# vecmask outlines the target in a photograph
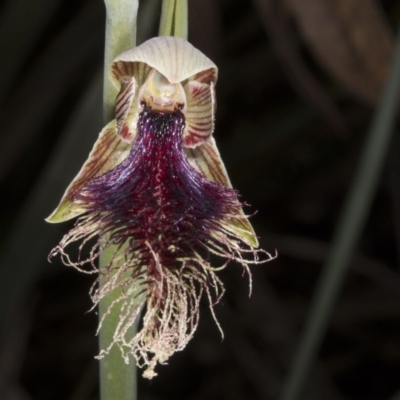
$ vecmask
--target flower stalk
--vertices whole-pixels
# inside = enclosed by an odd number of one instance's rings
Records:
[[[175,7],[175,13],[174,36],[182,38],[187,40],[188,36],[188,0],[176,0]]]
[[[103,97],[103,116],[105,124],[114,118],[115,98],[118,92],[110,80],[108,73],[113,59],[119,54],[136,46],[136,35],[138,0],[104,0],[106,8],[106,19],[105,42]],[[136,364],[133,356],[128,364],[122,357],[119,348],[112,348],[107,357],[100,358],[100,390],[101,400],[135,400],[137,396],[137,379]],[[109,312],[111,306],[121,295],[121,291],[116,289],[100,301],[98,306],[99,318],[102,323],[102,328],[99,332],[99,349],[107,348],[113,341],[114,333],[119,322],[120,309],[113,308],[107,319],[103,317]],[[100,273],[109,263],[116,249],[113,245],[99,257],[99,269]],[[132,324],[131,335],[136,334],[137,324]],[[100,286],[104,283],[100,277]],[[134,301],[135,294],[130,295]]]
[[[159,36],[173,36],[174,15],[175,7],[176,0],[163,0],[162,4],[161,19],[160,21]]]
[[[160,26],[159,33],[160,36],[173,36],[182,38],[187,40],[188,36],[188,0],[164,0],[162,6],[162,10]]]
[[[104,64],[103,107],[104,123],[107,123],[114,118],[115,98],[118,92],[114,85],[110,82],[109,72],[112,61],[114,58],[123,52],[130,49],[136,45],[136,35],[137,15],[139,0],[104,0],[106,8],[105,50]]]

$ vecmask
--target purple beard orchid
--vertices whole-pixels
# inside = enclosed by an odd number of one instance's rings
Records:
[[[214,124],[215,102],[214,86],[217,79],[217,68],[208,58],[183,39],[171,37],[157,37],[117,57],[112,64],[111,79],[119,89],[116,101],[116,118],[105,127],[82,169],[66,191],[58,207],[46,221],[54,223],[80,216],[75,225],[52,251],[50,257],[60,254],[64,263],[87,273],[98,273],[99,277],[92,288],[91,296],[95,305],[114,290],[120,290],[120,296],[109,308],[118,307],[121,313],[112,344],[100,352],[100,358],[107,354],[113,345],[119,346],[125,361],[131,353],[140,367],[145,367],[144,377],[151,378],[157,374],[153,371],[157,363],[165,363],[173,353],[183,349],[192,337],[198,325],[200,299],[205,291],[214,318],[213,307],[223,295],[224,288],[216,273],[233,260],[239,262],[250,277],[249,264],[267,261],[271,256],[258,248],[258,241],[238,199],[237,192],[232,188],[212,135]],[[128,332],[145,304],[146,308],[141,330],[132,338]],[[73,262],[66,251],[67,245],[80,240],[78,259]],[[106,251],[112,251],[109,263],[100,269],[95,264],[96,259]],[[211,261],[220,263],[219,267],[212,267]],[[88,245],[89,249],[87,257],[82,254]],[[266,255],[261,261],[258,257],[259,253]]]

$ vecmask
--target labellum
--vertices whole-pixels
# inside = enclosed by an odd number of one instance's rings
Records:
[[[119,90],[116,100],[116,118],[103,129],[89,157],[76,177],[67,189],[59,205],[46,221],[54,223],[61,222],[79,216],[75,225],[52,251],[50,257],[59,254],[65,264],[87,273],[98,273],[99,277],[92,288],[91,296],[95,305],[112,291],[119,290],[121,295],[109,308],[118,307],[121,313],[112,344],[100,353],[99,357],[106,355],[113,345],[118,345],[127,362],[130,353],[136,358],[139,367],[145,367],[144,377],[153,378],[156,363],[165,363],[173,353],[183,349],[192,337],[199,321],[199,305],[203,292],[207,296],[211,311],[223,294],[224,288],[216,273],[231,261],[238,261],[250,275],[248,264],[267,261],[269,254],[257,249],[258,241],[230,182],[213,137],[217,69],[213,62],[184,40],[172,37],[156,37],[117,57],[111,66],[111,79]],[[144,305],[145,309],[141,330],[132,337],[128,333]],[[112,254],[109,264],[99,269],[95,263],[98,256],[111,248]],[[73,261],[65,251],[69,244],[81,241],[77,260]],[[266,255],[262,261],[257,258],[260,252]],[[88,245],[90,250],[83,256]]]

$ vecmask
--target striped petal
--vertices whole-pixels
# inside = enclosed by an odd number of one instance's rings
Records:
[[[136,85],[135,78],[125,76],[121,78],[121,88],[116,98],[115,108],[116,120],[117,133],[121,138],[123,140],[129,143],[133,141],[134,137],[135,127],[131,129],[128,123],[128,118],[129,114],[132,109],[132,103],[135,95],[135,91]]]
[[[186,149],[186,154],[191,165],[209,179],[220,182],[227,187],[232,187],[231,183],[215,142],[214,138],[210,137],[207,141],[193,149],[189,148]],[[237,217],[226,221],[227,228],[232,230],[235,233],[241,236],[246,243],[253,247],[257,248],[259,244],[253,228],[241,209]]]
[[[200,83],[196,81],[189,81],[184,87],[186,98],[186,108],[185,112],[186,120],[186,126],[183,139],[185,147],[195,147],[202,143],[210,137],[214,129],[215,99],[215,92],[213,84]]]
[[[87,160],[78,174],[66,190],[58,206],[50,216],[46,220],[47,222],[56,223],[65,221],[73,218],[85,212],[85,205],[75,199],[76,193],[93,178],[101,175],[113,169],[127,157],[132,145],[121,140],[116,131],[116,121],[112,120],[101,132]]]
[[[165,37],[153,38],[134,48],[119,55],[114,61],[112,65],[111,78],[115,86],[119,88],[119,80],[122,75],[126,75],[125,70],[132,69],[132,77],[137,64],[143,64],[155,69],[168,79],[170,83],[179,83],[197,76],[199,81],[205,83],[216,82],[217,78],[217,67],[211,60],[185,40],[175,37]]]
[[[119,90],[121,83],[121,79],[124,79],[128,77],[134,77],[138,88],[145,82],[149,73],[152,69],[149,65],[139,62],[126,62],[117,57],[113,62],[111,68],[111,78],[114,85]],[[135,48],[129,51],[133,51]]]

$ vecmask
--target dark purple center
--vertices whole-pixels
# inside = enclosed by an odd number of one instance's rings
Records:
[[[101,224],[101,235],[110,234],[113,244],[125,243],[128,239],[132,251],[139,250],[143,261],[147,264],[150,274],[153,263],[149,245],[164,267],[173,268],[177,266],[176,257],[192,257],[195,251],[207,248],[210,242],[217,242],[212,233],[221,230],[221,223],[232,215],[237,213],[240,206],[235,191],[205,177],[194,169],[189,163],[182,144],[183,130],[185,126],[185,118],[181,111],[168,112],[162,113],[146,108],[139,116],[137,136],[128,157],[113,170],[92,180],[77,196],[88,205],[88,212],[96,214]]]

